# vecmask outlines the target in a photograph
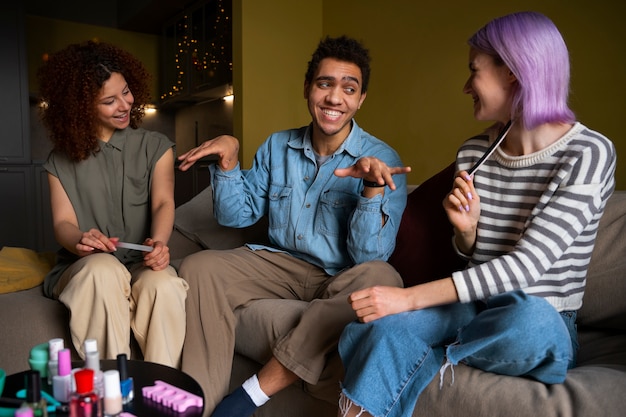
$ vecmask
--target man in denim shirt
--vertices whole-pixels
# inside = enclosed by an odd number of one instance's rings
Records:
[[[391,147],[361,129],[353,118],[365,99],[370,73],[369,52],[355,40],[345,37],[323,39],[311,58],[305,78],[304,91],[312,121],[308,126],[274,133],[258,148],[251,170],[241,170],[238,159],[239,141],[231,136],[219,136],[180,156],[181,169],[185,170],[202,157],[213,154],[219,157],[217,165],[210,168],[215,218],[224,226],[247,227],[267,215],[269,222],[268,234],[271,246],[249,244],[237,249],[223,251],[205,250],[187,257],[181,265],[180,274],[190,285],[187,301],[187,326],[182,368],[199,382],[205,393],[205,408],[212,416],[248,417],[274,394],[299,379],[316,385],[324,367],[327,355],[336,350],[338,339],[345,325],[357,318],[346,299],[352,291],[377,285],[403,286],[400,276],[386,261],[394,249],[396,236],[406,201],[406,173],[410,171]],[[273,355],[259,372],[227,396],[234,349],[236,320],[234,311],[253,300],[268,298],[295,299],[310,302],[299,322],[286,334],[278,336],[273,346]]]

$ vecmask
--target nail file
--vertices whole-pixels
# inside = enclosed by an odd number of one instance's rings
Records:
[[[478,169],[491,155],[507,135],[512,125],[511,119],[504,127],[495,141],[494,141],[483,155],[468,172],[470,176],[474,175]]]
[[[153,247],[144,245],[130,243],[118,241],[116,244],[117,247],[128,249],[137,250],[147,252],[151,252],[153,249]]]

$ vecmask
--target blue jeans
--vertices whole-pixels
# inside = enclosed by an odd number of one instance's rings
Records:
[[[530,377],[547,384],[563,383],[568,369],[574,365],[574,351],[576,347],[575,313],[571,312],[560,314],[542,298],[530,296],[520,290],[491,297],[483,302],[464,304],[460,303],[391,315],[369,323],[352,322],[343,331],[339,344],[339,351],[346,371],[342,389],[343,395],[375,416],[401,417],[411,415],[419,395],[437,374],[447,357],[447,364],[456,365],[460,362],[487,371],[505,375]]]

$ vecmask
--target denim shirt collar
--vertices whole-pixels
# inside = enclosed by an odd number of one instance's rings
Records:
[[[351,124],[352,124],[350,132],[348,136],[332,156],[338,155],[344,152],[344,151],[356,158],[362,155],[362,130],[354,119],[352,119]],[[291,148],[298,149],[304,149],[308,157],[314,158],[311,137],[311,124],[310,124],[304,128],[305,130],[304,134],[289,138],[288,144]],[[306,151],[310,149],[310,154]]]

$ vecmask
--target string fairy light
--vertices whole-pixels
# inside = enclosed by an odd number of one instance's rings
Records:
[[[183,14],[180,19],[176,21],[173,28],[169,28],[176,42],[172,59],[173,75],[165,92],[160,96],[164,100],[185,94],[187,89],[195,89],[208,88],[230,82],[232,78],[231,18],[232,0],[209,0],[196,9]]]

